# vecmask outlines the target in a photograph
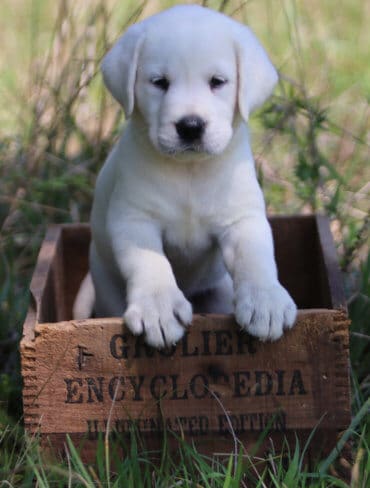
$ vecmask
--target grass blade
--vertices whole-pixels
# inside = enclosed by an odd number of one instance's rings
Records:
[[[326,459],[320,466],[319,471],[320,474],[325,474],[331,465],[337,457],[341,451],[345,444],[349,439],[360,423],[365,416],[369,414],[370,410],[370,398],[368,398],[362,406],[356,415],[352,420],[349,428],[345,431],[335,447]]]

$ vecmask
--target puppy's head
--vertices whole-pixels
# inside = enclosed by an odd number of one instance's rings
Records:
[[[250,113],[265,101],[272,91],[277,81],[277,74],[266,53],[251,31],[243,25],[217,12],[198,6],[177,6],[130,27],[103,59],[102,69],[105,82],[110,91],[123,107],[127,118],[135,111],[139,112],[146,124],[150,140],[158,151],[171,155],[202,153],[212,155],[219,154],[225,150],[232,137],[237,113],[247,122]]]

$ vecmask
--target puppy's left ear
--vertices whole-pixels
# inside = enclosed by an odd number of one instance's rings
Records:
[[[235,23],[234,28],[234,37],[236,44],[236,54],[238,67],[238,104],[240,113],[243,119],[247,121],[251,112],[263,104],[272,93],[275,86],[278,80],[278,75],[266,52],[251,30],[247,27],[239,23]]]
[[[134,108],[134,90],[136,78],[138,58],[141,46],[144,40],[144,21],[133,25],[118,40],[102,60],[101,67],[105,84],[112,94],[115,99],[121,104],[124,110],[126,118],[130,116]]]

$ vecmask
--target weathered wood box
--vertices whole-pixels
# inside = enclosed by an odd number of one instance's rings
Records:
[[[348,426],[350,416],[348,362],[348,321],[335,251],[327,219],[315,216],[271,217],[280,279],[293,296],[300,310],[296,326],[276,343],[262,343],[241,332],[231,316],[196,315],[189,331],[178,345],[168,350],[154,351],[129,333],[119,317],[76,321],[71,320],[72,304],[80,282],[86,271],[90,234],[88,225],[62,225],[51,227],[44,240],[31,284],[31,305],[25,322],[21,350],[23,381],[24,422],[29,433],[37,432],[55,446],[62,445],[67,432],[77,441],[84,439],[86,449],[93,448],[99,433],[110,429],[121,435],[130,431],[133,421],[142,435],[160,444],[165,426],[195,442],[199,449],[209,452],[230,452],[235,436],[248,448],[269,424],[270,435],[277,443],[285,436],[298,435],[302,441],[316,427],[316,446],[332,448],[338,433]]]

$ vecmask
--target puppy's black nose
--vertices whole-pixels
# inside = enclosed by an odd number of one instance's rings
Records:
[[[204,132],[206,124],[204,120],[198,116],[194,115],[190,115],[182,118],[175,124],[176,130],[180,138],[185,142],[194,142],[195,140],[199,140],[202,136]]]

